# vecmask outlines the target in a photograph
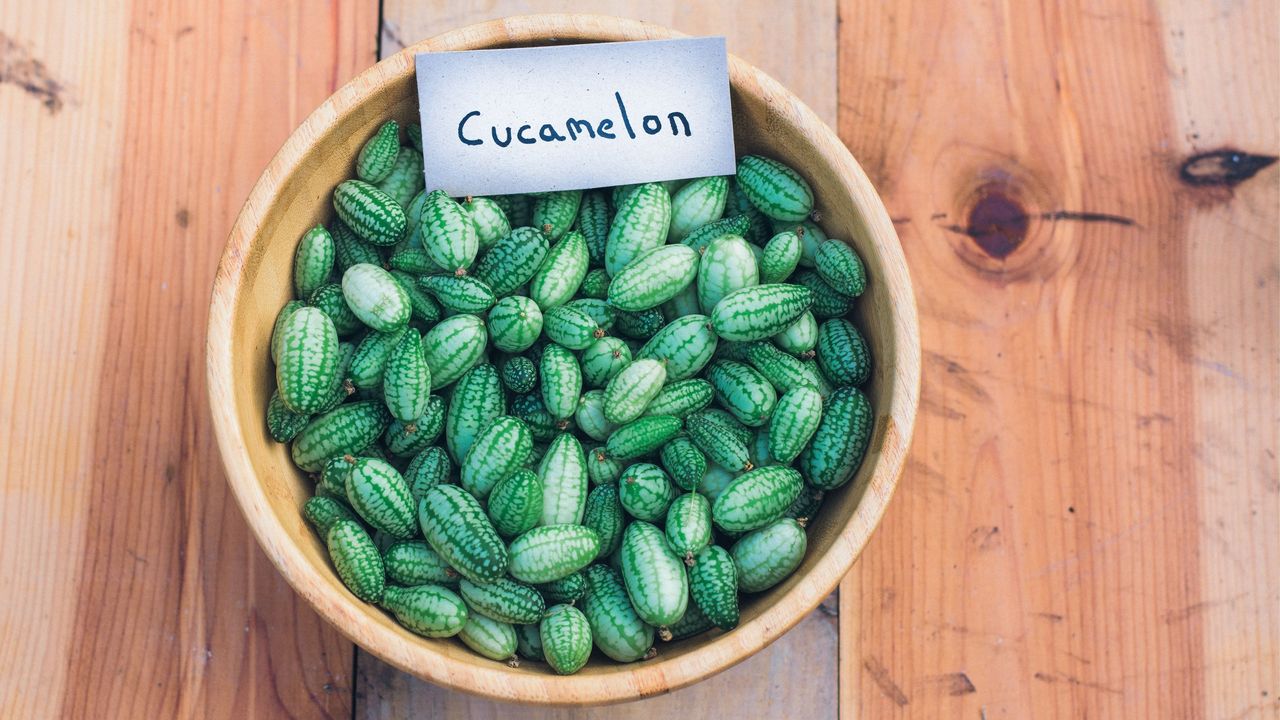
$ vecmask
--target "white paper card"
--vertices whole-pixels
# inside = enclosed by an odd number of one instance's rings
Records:
[[[642,182],[734,174],[735,158],[724,37],[702,38],[417,54],[416,62],[426,189],[441,188],[454,197],[602,187]]]

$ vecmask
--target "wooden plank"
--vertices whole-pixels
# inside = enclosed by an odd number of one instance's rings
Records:
[[[365,652],[358,653],[357,716],[367,718],[402,717],[410,711],[445,717],[508,717],[517,712],[526,717],[635,717],[671,714],[692,716],[795,717],[798,708],[804,708],[804,717],[834,717],[837,648],[830,615],[818,611],[764,653],[714,679],[670,695],[608,709],[556,710],[524,709],[475,698],[429,685],[393,669]],[[786,13],[776,13],[768,3],[660,2],[643,3],[618,1],[594,4],[592,12],[625,16],[662,24],[690,34],[724,34],[732,51],[779,79],[831,124],[835,118],[835,7],[833,2],[807,2]],[[410,2],[406,0],[384,0],[381,50],[384,57],[414,42],[460,26],[509,15],[564,10],[554,2]],[[834,613],[833,599],[826,606]]]
[[[840,3],[840,133],[876,182],[898,224],[917,288],[926,361],[921,413],[908,472],[877,536],[842,587],[842,714],[846,717],[1242,717],[1276,712],[1280,485],[1276,480],[1278,176],[1275,165],[1232,186],[1192,186],[1178,172],[1193,153],[1229,146],[1268,157],[1280,148],[1275,4],[1122,3],[1050,4],[919,1],[885,7]]]
[[[694,686],[673,693],[623,705],[589,708],[532,708],[473,697],[463,693],[444,690],[399,671],[367,653],[360,652],[357,664],[356,718],[367,720],[390,720],[412,716],[453,718],[494,719],[517,717],[553,720],[642,720],[671,717],[704,718],[712,717],[797,718],[817,720],[837,717],[837,669],[834,663],[838,633],[837,600],[835,594],[771,647],[723,673]],[[803,661],[806,655],[823,655],[822,661]]]
[[[5,376],[0,427],[10,452],[2,490],[3,576],[16,586],[0,607],[0,715],[19,717],[236,717],[273,714],[347,716],[351,706],[351,646],[318,620],[281,580],[253,541],[226,490],[208,422],[203,351],[208,289],[230,223],[259,172],[290,131],[346,77],[375,60],[377,6],[374,2],[182,4],[140,1],[130,4],[8,3],[0,13],[0,91],[5,130],[0,139],[0,182],[8,198],[0,235],[21,241],[1,243],[5,324],[17,334],[0,354]],[[49,83],[14,79],[15,67],[54,78],[64,90],[40,92]]]

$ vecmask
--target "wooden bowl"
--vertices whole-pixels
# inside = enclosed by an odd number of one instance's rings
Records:
[[[363,142],[387,118],[416,123],[415,52],[679,37],[680,33],[641,22],[601,16],[537,15],[484,23],[449,32],[409,48],[367,70],[326,100],[289,138],[252,191],[232,231],[215,280],[211,304],[208,343],[208,383],[215,430],[231,488],[261,546],[291,585],[329,622],[356,643],[390,663],[429,682],[496,699],[537,704],[575,705],[626,701],[672,691],[722,671],[765,647],[804,617],[831,592],[859,554],[885,510],[903,466],[917,408],[920,360],[916,311],[909,276],[895,230],[873,186],[838,138],[811,110],[770,77],[735,56],[729,58],[737,151],[777,157],[803,173],[814,188],[821,225],[830,236],[850,240],[866,263],[870,287],[857,303],[854,318],[872,345],[876,366],[867,390],[877,416],[871,447],[854,481],[828,495],[821,512],[808,528],[809,546],[803,565],[787,580],[766,593],[744,598],[740,627],[728,633],[716,631],[677,643],[661,644],[656,659],[621,665],[597,656],[576,676],[555,676],[542,664],[526,663],[516,669],[480,657],[455,640],[429,640],[412,635],[382,611],[353,597],[332,570],[324,545],[304,522],[299,510],[314,486],[291,462],[287,447],[269,439],[263,417],[275,381],[267,350],[275,316],[291,295],[291,259],[305,229],[330,218],[332,188],[353,174],[353,160]]]

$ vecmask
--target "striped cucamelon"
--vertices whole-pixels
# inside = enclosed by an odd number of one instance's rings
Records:
[[[330,529],[339,522],[346,520],[357,521],[356,516],[350,508],[339,499],[316,495],[304,503],[303,514],[307,522],[313,526],[321,538],[326,538]]]
[[[330,234],[334,241],[335,255],[335,269],[339,274],[354,265],[362,263],[377,264],[382,263],[384,248],[380,248],[362,239],[339,217],[335,217],[329,226]]]
[[[603,404],[604,393],[600,390],[593,390],[581,395],[574,416],[578,428],[589,437],[597,441],[605,441],[613,431],[617,429],[617,425],[607,420],[604,415]]]
[[[412,422],[427,412],[432,384],[430,370],[423,356],[422,342],[419,333],[413,329],[408,329],[388,355],[383,381],[383,398],[393,417],[404,422]]]
[[[421,277],[418,282],[421,288],[432,294],[443,307],[455,313],[481,314],[494,305],[495,297],[488,285],[475,277],[463,275],[440,274]]]
[[[640,359],[634,361],[611,379],[605,389],[604,404],[605,417],[613,423],[624,424],[641,417],[650,401],[661,391],[666,379],[666,363],[652,359]]]
[[[331,526],[326,536],[326,543],[331,560],[340,579],[356,597],[366,602],[377,602],[382,599],[385,587],[385,573],[381,555],[370,536],[356,520],[340,520]]]
[[[673,195],[671,201],[671,221],[669,237],[672,242],[679,242],[689,235],[693,230],[720,219],[724,212],[728,194],[728,182],[726,178],[717,176],[696,179],[686,184]]]
[[[514,627],[510,624],[492,619],[478,613],[469,613],[465,623],[458,635],[465,645],[477,653],[492,660],[508,662],[513,665],[517,664],[515,654],[517,643]]]
[[[477,316],[464,314],[447,318],[428,331],[423,338],[424,355],[429,367],[433,391],[448,386],[477,364],[483,356],[487,343],[487,331],[483,321]]]
[[[700,253],[705,250],[712,241],[725,236],[734,236],[745,237],[750,227],[750,218],[742,214],[737,214],[700,226],[680,241]]]
[[[804,286],[786,284],[753,285],[733,292],[719,301],[711,313],[711,320],[714,330],[722,339],[736,341],[763,340],[784,330],[812,304],[812,293]]]
[[[318,472],[327,460],[345,455],[358,453],[378,439],[391,421],[391,417],[382,402],[362,401],[344,404],[314,419],[295,437],[291,449],[292,459],[299,468],[308,472]]]
[[[795,519],[782,518],[762,528],[748,533],[736,541],[730,550],[736,569],[738,586],[741,591],[751,593],[767,590],[790,575],[803,559],[807,545],[805,531]]]
[[[752,204],[768,217],[788,221],[802,221],[813,211],[814,199],[808,183],[793,169],[773,159],[748,154],[738,161],[736,180],[743,193]]]
[[[547,251],[540,265],[529,282],[529,296],[545,311],[553,307],[563,304],[572,298],[580,286],[588,270],[589,258],[585,240],[579,232],[570,231]]]
[[[560,305],[547,309],[544,314],[543,331],[548,340],[571,350],[583,350],[604,336],[605,332],[591,315],[581,309],[567,305]]]
[[[594,267],[603,269],[606,244],[613,215],[608,195],[600,190],[586,190],[582,195],[575,227],[583,236],[587,245],[590,264]]]
[[[367,327],[355,314],[343,294],[342,287],[339,283],[328,283],[320,286],[307,298],[307,305],[320,310],[332,321],[339,336],[344,337],[352,335]]]
[[[784,282],[795,270],[801,258],[803,245],[800,236],[794,231],[784,231],[774,235],[764,247],[759,267],[760,273],[760,282],[767,284]]]
[[[516,227],[505,237],[500,240],[481,257],[475,268],[475,276],[487,284],[496,297],[505,297],[530,281],[542,264],[548,252],[549,244],[542,234],[530,227]]]
[[[688,583],[684,565],[671,550],[662,531],[650,523],[638,520],[629,525],[625,532],[621,549],[622,575],[627,592],[637,613],[645,622],[662,630],[678,620],[685,612],[688,601]]]
[[[708,618],[694,602],[690,601],[684,615],[675,623],[670,626],[666,635],[663,639],[666,642],[682,640],[699,635],[715,627],[714,623]]]
[[[382,179],[374,184],[398,204],[405,208],[408,216],[408,207],[424,187],[423,160],[421,153],[417,150],[401,149],[390,172]],[[407,226],[406,233],[411,232]]]
[[[611,484],[616,482],[625,467],[624,463],[618,459],[611,457],[604,446],[595,446],[587,452],[586,457],[588,478],[592,484],[597,485]]]
[[[772,416],[768,431],[768,455],[783,463],[791,463],[807,445],[819,426],[823,411],[823,400],[821,394],[813,387],[798,387],[785,393],[779,401]]]
[[[638,312],[618,311],[615,329],[618,335],[636,340],[644,340],[650,338],[658,332],[666,323],[664,316],[659,308],[654,308]]]
[[[380,387],[383,383],[387,361],[392,351],[396,346],[407,329],[402,328],[393,332],[385,333],[374,331],[367,333],[357,346],[348,369],[347,377],[357,389],[367,390]]]
[[[739,439],[729,430],[702,413],[695,413],[686,419],[685,426],[690,439],[698,449],[702,450],[711,461],[723,467],[736,471],[751,469],[746,443]]]
[[[713,240],[705,250],[699,263],[697,283],[699,302],[703,313],[710,314],[720,300],[734,291],[759,284],[759,273],[756,260],[750,246],[741,237],[730,235]]]
[[[597,559],[605,558],[617,549],[621,542],[622,534],[627,521],[623,514],[624,510],[619,498],[619,487],[615,484],[603,484],[592,489],[587,498],[582,524],[596,531],[600,539],[600,545],[597,555]]]
[[[821,421],[808,446],[799,456],[799,469],[814,487],[824,490],[829,490],[842,486],[850,480],[860,465],[869,444],[874,421],[873,411],[867,396],[855,388],[846,387],[835,390],[827,399]]]
[[[491,364],[481,364],[464,373],[458,380],[454,388],[445,418],[445,444],[455,462],[461,464],[476,437],[491,422],[506,412],[505,398],[497,369]]]
[[[648,657],[653,647],[655,628],[641,619],[632,605],[623,581],[618,573],[610,566],[597,564],[587,568],[582,572],[587,584],[586,593],[579,606],[589,623],[594,644],[604,654],[617,662],[631,662]]]
[[[392,421],[383,436],[383,444],[390,455],[398,457],[416,456],[437,440],[444,426],[445,404],[442,398],[432,395],[427,397],[426,408],[423,413],[416,418],[407,422],[397,419]]]
[[[684,245],[674,244],[656,247],[641,254],[616,273],[608,287],[608,299],[612,305],[622,310],[637,312],[656,307],[670,299],[686,287],[698,273],[699,257],[695,251]]]
[[[403,586],[413,586],[431,583],[449,586],[457,586],[460,576],[444,559],[422,540],[408,540],[394,543],[384,550],[383,557],[387,578],[393,583]]]
[[[540,623],[537,624],[521,625],[514,625],[517,639],[517,654],[522,658],[539,662],[546,662],[540,636]]]
[[[778,347],[787,352],[798,357],[805,358],[814,356],[818,330],[818,324],[812,312],[807,311],[802,314],[784,330],[773,336],[773,341]]]
[[[713,388],[716,401],[742,423],[750,427],[757,427],[766,424],[777,402],[777,394],[772,384],[758,371],[746,364],[729,360],[719,360],[708,366],[707,377]]]
[[[335,210],[339,218],[361,239],[376,246],[390,246],[400,241],[405,235],[407,219],[401,206],[387,194],[375,186],[361,180],[347,180],[337,186],[333,198]]]
[[[600,545],[600,538],[594,530],[578,524],[557,524],[536,527],[517,537],[510,544],[510,564],[508,569],[513,578],[530,583],[545,583],[555,581],[582,569],[595,559]]]
[[[522,352],[532,346],[542,332],[544,319],[541,310],[533,300],[523,296],[510,296],[500,299],[489,312],[487,326],[490,340],[498,350],[515,353]],[[519,392],[527,392],[531,386]]]
[[[434,190],[427,195],[422,210],[419,231],[423,239],[423,245],[433,261],[447,273],[465,274],[474,261],[479,249],[479,242],[475,226],[465,209],[441,190]]]
[[[293,300],[285,304],[277,315],[274,325],[270,341],[270,352],[272,363],[278,363],[279,350],[283,340],[282,328],[289,317],[297,310],[307,305],[303,301]]]
[[[707,468],[706,456],[687,436],[681,435],[670,440],[661,448],[660,455],[661,463],[677,486],[686,491],[696,490]]]
[[[712,545],[704,548],[694,555],[689,572],[690,591],[693,602],[712,623],[724,630],[730,630],[737,626],[739,617],[737,570],[730,553],[721,547]]]
[[[852,308],[852,299],[836,290],[824,280],[815,271],[807,270],[798,272],[792,276],[791,281],[808,289],[812,300],[810,309],[816,319],[825,319],[846,316]]]
[[[837,292],[850,297],[860,296],[865,289],[866,283],[865,268],[859,256],[849,245],[838,240],[827,240],[818,245],[814,260],[814,266],[818,275]]]
[[[674,498],[667,511],[665,521],[665,533],[669,544],[674,552],[683,559],[686,565],[693,565],[693,556],[710,544],[712,537],[712,528],[711,505],[703,495],[695,492],[689,492]]]
[[[581,361],[585,386],[593,388],[604,388],[608,382],[632,362],[632,352],[624,341],[615,337],[604,337],[595,341],[582,352]]]
[[[308,230],[301,239],[295,252],[293,270],[294,286],[298,298],[307,298],[318,288],[326,283],[333,269],[335,257],[334,242],[329,232],[320,224]]]
[[[460,633],[468,621],[469,613],[462,599],[452,590],[437,584],[423,584],[410,587],[387,586],[381,605],[393,614],[401,625],[415,634],[430,638],[452,637]]]
[[[548,664],[559,674],[573,674],[584,666],[589,658],[592,646],[592,636],[590,626],[584,614],[574,606],[561,604],[548,609],[546,617],[541,620],[540,635],[544,656]]]
[[[801,360],[780,350],[773,343],[763,341],[744,344],[744,359],[757,371],[781,394],[798,387],[811,387],[815,383]]]
[[[534,586],[548,605],[569,603],[573,603],[582,598],[586,591],[585,579],[580,571],[554,581]]]
[[[713,330],[710,318],[704,315],[688,315],[674,320],[656,333],[642,346],[636,357],[640,359],[653,359],[665,361],[666,380],[672,382],[691,378],[700,373],[712,357],[718,346],[717,336]]]
[[[347,269],[342,278],[342,294],[351,310],[360,321],[377,331],[388,332],[396,330],[408,323],[412,309],[407,294],[390,274],[381,267],[370,264],[357,264]]]
[[[819,327],[816,348],[816,360],[823,374],[836,386],[861,386],[869,379],[871,371],[871,354],[865,339],[851,322],[842,318],[834,318],[823,322]]]
[[[568,432],[556,435],[539,465],[537,473],[543,485],[543,504],[540,525],[549,526],[580,523],[584,513],[588,487],[585,456],[580,441]]]
[[[461,486],[480,500],[487,498],[497,484],[522,467],[532,450],[533,440],[528,427],[518,419],[510,416],[501,416],[492,421],[476,438],[466,454],[460,468]]]
[[[608,297],[608,292],[611,279],[607,272],[602,268],[594,268],[589,270],[585,276],[579,291],[580,295],[584,298],[591,298],[604,299]]]
[[[364,145],[358,153],[355,166],[357,177],[366,182],[376,183],[384,179],[392,170],[400,153],[399,134],[399,124],[392,120],[384,123]]]
[[[363,457],[357,459],[346,479],[346,494],[352,508],[372,527],[399,539],[412,538],[418,531],[415,520],[415,508],[410,488],[398,471],[387,462],[374,458]]]
[[[680,432],[682,423],[680,419],[673,416],[654,415],[642,417],[618,428],[609,437],[606,443],[606,453],[615,459],[626,460],[643,456],[656,450]]]
[[[476,229],[478,246],[481,251],[489,249],[499,241],[510,233],[511,227],[508,219],[499,204],[489,197],[472,197],[461,204],[463,208],[471,219]]]
[[[606,270],[614,277],[629,263],[644,252],[664,245],[667,241],[671,220],[671,199],[666,189],[659,183],[647,183],[640,186],[620,201],[606,240],[604,263]]]
[[[522,394],[530,392],[537,385],[538,377],[537,368],[530,359],[521,355],[510,359],[502,366],[501,377],[502,383],[513,393]],[[489,326],[492,330],[492,321]]]
[[[668,508],[675,497],[675,490],[665,472],[659,467],[650,463],[636,463],[625,469],[617,484],[619,499],[623,507],[633,518],[655,523],[664,517]]]
[[[538,622],[546,609],[545,602],[539,592],[530,585],[506,578],[502,578],[488,583],[474,583],[464,577],[459,584],[460,594],[470,609],[495,620],[508,623],[528,624]]]
[[[314,308],[305,307],[297,309],[285,320],[280,332],[280,348],[276,369],[276,377],[280,398],[286,408],[298,414],[309,414],[322,410],[338,383],[339,353],[337,332],[327,315]]]
[[[418,504],[418,518],[423,534],[430,546],[464,577],[476,582],[489,582],[501,578],[508,569],[508,552],[478,502],[465,490],[455,485],[437,485],[429,490]]]
[[[519,468],[497,483],[488,497],[488,515],[495,529],[501,536],[511,538],[526,532],[536,526],[541,518],[543,502],[543,489],[541,481],[535,472],[526,468]]]
[[[803,489],[803,480],[799,472],[783,465],[758,468],[737,477],[719,494],[712,507],[712,516],[717,526],[728,532],[743,532],[763,527],[781,516]]]
[[[706,407],[712,402],[714,391],[710,383],[700,377],[668,383],[663,388],[646,407],[644,415],[669,415],[681,418]]]
[[[532,212],[531,225],[546,235],[551,242],[559,241],[571,228],[578,212],[583,193],[581,190],[566,190],[546,193],[536,199]]]
[[[266,419],[268,430],[272,438],[278,442],[287,442],[293,439],[310,421],[311,415],[306,413],[297,413],[287,407],[282,400],[277,389],[273,392],[268,404]]]

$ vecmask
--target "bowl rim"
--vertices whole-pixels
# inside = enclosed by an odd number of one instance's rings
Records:
[[[884,424],[881,454],[863,495],[826,552],[804,577],[755,618],[679,656],[623,666],[617,672],[567,676],[514,672],[498,662],[455,669],[446,655],[430,641],[408,644],[392,631],[375,624],[356,621],[368,607],[349,593],[333,593],[275,514],[255,472],[235,413],[236,397],[231,353],[233,320],[240,298],[250,243],[281,186],[302,161],[311,143],[386,84],[413,75],[415,52],[469,49],[485,39],[503,35],[512,43],[557,40],[604,42],[688,37],[658,24],[611,16],[583,14],[536,14],[507,17],[461,27],[412,45],[366,69],[326,99],[290,135],[255,184],[233,226],[214,279],[206,344],[208,393],[214,430],[229,485],[258,543],[284,578],[324,619],[355,644],[402,670],[437,685],[497,700],[540,705],[580,705],[625,702],[674,691],[721,672],[766,647],[800,621],[836,587],[858,557],[884,513],[902,472],[914,427],[919,396],[920,362],[917,310],[904,255],[894,227],[878,194],[853,199],[894,280],[896,291],[890,320],[895,330],[896,363],[889,407],[876,409]],[[766,100],[786,104],[806,127],[819,135],[815,140],[850,177],[852,184],[874,189],[861,167],[833,131],[814,112],[771,77],[730,52],[730,75],[751,77]]]

